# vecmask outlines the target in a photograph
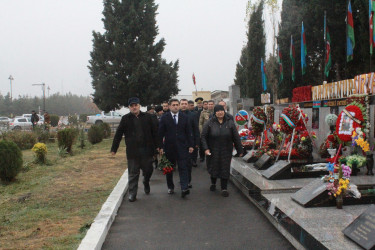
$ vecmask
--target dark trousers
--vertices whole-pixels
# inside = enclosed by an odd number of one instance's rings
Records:
[[[144,177],[143,181],[144,183],[148,183],[150,179],[153,172],[153,167],[152,165],[153,161],[153,157],[149,157],[145,156],[147,157],[142,157],[134,159],[128,159],[128,171],[129,191],[129,195],[133,195],[136,196],[137,194],[140,171],[142,168],[143,177]]]
[[[227,190],[227,187],[228,179],[225,179],[221,178],[221,190]],[[216,185],[217,178],[215,178],[211,177],[211,183],[214,185]]]
[[[194,146],[194,150],[192,154],[190,154],[191,158],[192,164],[196,164],[197,162],[198,153],[199,149],[195,147]]]
[[[174,161],[170,159],[169,160],[173,165],[175,170],[176,168],[176,163],[177,163],[180,180],[181,190],[186,190],[188,189],[189,177],[189,166],[188,168],[190,158],[186,158],[188,159],[178,160],[174,160]],[[168,189],[174,189],[173,176],[173,171],[172,173],[166,174],[166,177]],[[191,166],[190,168],[190,176],[191,174]]]

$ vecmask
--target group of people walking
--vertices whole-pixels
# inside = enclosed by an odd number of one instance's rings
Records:
[[[180,179],[181,193],[182,198],[188,196],[192,187],[191,178],[192,167],[197,166],[198,148],[201,162],[206,158],[207,168],[211,178],[210,190],[215,192],[217,179],[221,179],[221,193],[223,197],[228,197],[227,185],[230,174],[230,164],[234,145],[239,155],[242,156],[243,151],[239,136],[232,116],[226,112],[226,103],[222,101],[215,105],[214,101],[205,101],[201,98],[196,98],[197,106],[194,107],[194,101],[172,99],[155,107],[148,107],[146,112],[140,111],[140,101],[138,97],[133,97],[128,100],[129,113],[123,116],[114,136],[111,152],[115,156],[123,136],[125,137],[126,153],[128,162],[129,184],[129,202],[136,201],[140,171],[142,169],[144,190],[146,194],[150,194],[150,181],[153,171],[154,154],[164,155],[172,164],[174,169],[178,169]],[[175,185],[173,179],[173,172],[166,174],[167,189],[168,194],[174,194]]]

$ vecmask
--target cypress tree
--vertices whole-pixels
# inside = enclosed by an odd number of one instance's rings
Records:
[[[122,106],[127,106],[127,98],[134,96],[140,97],[142,105],[156,104],[168,99],[172,96],[177,94],[179,90],[177,85],[178,79],[178,59],[175,63],[169,62],[162,58],[162,54],[165,44],[164,38],[156,42],[155,41],[158,31],[155,18],[158,6],[154,4],[154,0],[104,0],[103,22],[105,30],[103,34],[93,31],[93,49],[90,54],[91,58],[89,67],[92,78],[92,85],[95,91],[93,95],[95,103],[102,109],[106,111]]]

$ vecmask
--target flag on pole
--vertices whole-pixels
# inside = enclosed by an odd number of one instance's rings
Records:
[[[325,64],[325,68],[324,72],[327,78],[329,76],[329,72],[331,67],[332,62],[331,61],[331,41],[328,27],[326,25],[325,29],[326,35],[325,33],[326,41],[326,49]]]
[[[353,21],[352,11],[351,4],[350,0],[349,1],[347,13],[347,62],[353,60],[353,50],[355,46],[354,28]]]
[[[261,61],[261,68],[262,78],[262,82],[263,90],[265,91],[267,90],[267,86],[266,83],[267,85],[266,69],[262,58]]]
[[[291,36],[290,53],[291,63],[292,61],[291,70],[292,80],[294,83],[295,79],[295,50],[293,41],[293,37]]]
[[[303,76],[306,72],[306,56],[307,52],[306,43],[305,33],[303,23],[302,21],[301,39],[301,64],[302,74]]]
[[[278,59],[277,57],[279,66],[280,77],[279,80],[279,85],[283,80],[283,70],[282,59],[282,55],[278,44]]]
[[[373,53],[373,49],[375,46],[375,35],[373,31],[375,23],[374,17],[375,9],[375,1],[373,0],[369,0],[369,36],[370,52],[371,56]]]
[[[194,85],[196,85],[196,81],[194,73],[193,73],[192,77]]]

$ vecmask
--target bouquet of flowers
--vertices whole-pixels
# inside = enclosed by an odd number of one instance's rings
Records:
[[[164,175],[165,175],[174,171],[173,164],[166,158],[165,154],[163,154],[158,165],[159,170],[162,170]]]
[[[328,194],[334,197],[341,196],[343,197],[350,188],[349,184],[350,182],[351,168],[348,166],[344,164],[340,164],[328,163],[327,166],[327,170],[329,171],[329,175],[324,176],[323,179],[327,183],[326,188],[329,192]]]
[[[251,124],[254,135],[259,135],[263,132],[265,123],[267,122],[267,117],[262,107],[255,107],[253,111],[253,115],[251,117]]]
[[[297,125],[297,123],[299,120],[300,111],[299,111],[297,107],[289,105],[291,106],[284,108],[284,109],[281,116],[280,115],[280,120],[281,132],[288,134],[292,134],[293,130]]]

